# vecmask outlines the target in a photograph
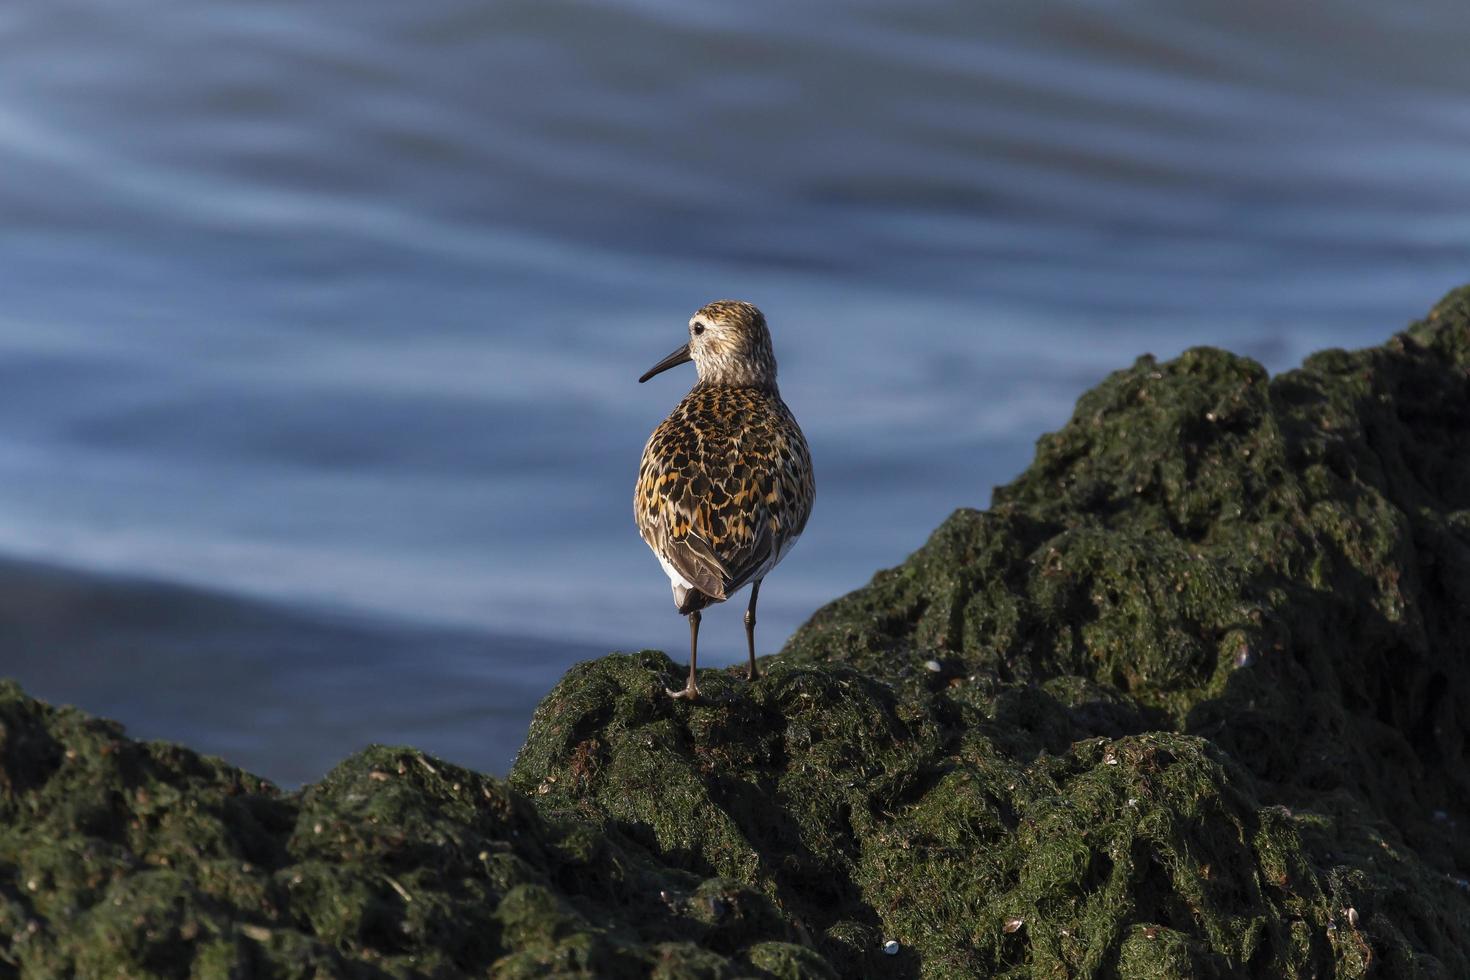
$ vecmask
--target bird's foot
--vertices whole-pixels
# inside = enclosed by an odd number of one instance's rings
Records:
[[[761,675],[755,666],[752,663],[747,670],[747,680],[751,682],[758,680]]]
[[[666,694],[674,699],[686,699],[690,701],[698,700],[700,693],[692,677],[683,690],[676,691],[672,689],[666,689]]]

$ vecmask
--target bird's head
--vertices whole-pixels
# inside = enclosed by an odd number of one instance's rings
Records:
[[[693,360],[701,383],[724,385],[774,387],[777,370],[769,331],[762,311],[749,303],[731,300],[721,300],[706,304],[689,319],[689,342],[667,356],[639,379],[641,383],[670,368]]]

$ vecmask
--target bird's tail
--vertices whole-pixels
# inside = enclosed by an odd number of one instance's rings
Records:
[[[679,613],[684,615],[700,610],[719,601],[696,588],[674,585],[673,589],[676,605]]]

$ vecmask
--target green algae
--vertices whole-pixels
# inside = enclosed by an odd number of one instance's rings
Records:
[[[117,726],[30,700],[12,684],[0,685],[0,976],[531,977],[1470,977],[1470,742],[1470,288],[1377,349],[1323,352],[1275,379],[1249,359],[1201,348],[1164,363],[1145,357],[1081,397],[1070,423],[1039,441],[1035,462],[984,511],[959,510],[906,562],[818,612],[753,684],[734,671],[706,671],[693,706],[662,695],[682,670],[661,652],[614,655],[573,668],[541,704],[509,780],[490,779],[407,749],[372,747],[295,795],[181,747],[128,741]]]
[[[504,782],[455,767],[412,750],[376,747],[355,755],[299,794],[287,796],[261,780],[174,746],[128,741],[117,726],[28,699],[12,682],[0,686],[0,976],[255,976],[276,977],[565,976],[734,975],[824,976],[807,954],[781,952],[796,936],[763,895],[740,882],[687,873],[656,860],[636,844],[577,820],[550,821]],[[741,959],[751,953],[772,970]]]

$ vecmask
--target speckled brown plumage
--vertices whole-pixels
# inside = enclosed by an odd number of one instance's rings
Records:
[[[637,487],[638,525],[645,542],[696,588],[675,590],[681,613],[723,600],[749,582],[804,530],[814,492],[808,448],[796,422],[777,394],[755,389],[701,384],[690,392],[653,434],[645,450]]]
[[[750,304],[722,300],[702,308],[690,320],[690,344],[670,355],[643,379],[691,358],[699,370],[699,381],[652,434],[645,449],[633,500],[638,531],[668,572],[679,612],[691,615],[691,677],[683,696],[697,696],[693,673],[700,609],[729,597],[748,582],[754,585],[746,622],[753,678],[755,672],[753,635],[755,600],[761,580],[785,555],[805,527],[816,493],[807,441],[776,387],[776,365],[764,316]]]

